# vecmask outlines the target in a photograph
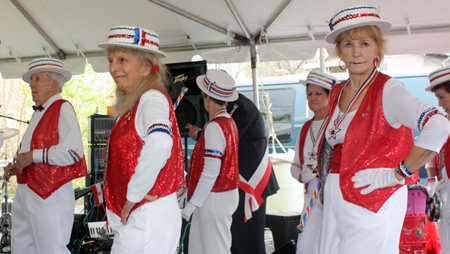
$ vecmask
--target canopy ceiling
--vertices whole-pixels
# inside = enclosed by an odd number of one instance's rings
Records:
[[[388,54],[442,54],[450,52],[450,20],[448,13],[450,1],[446,0],[379,0],[373,1],[363,0],[197,0],[11,0],[0,0],[0,71],[3,78],[19,78],[27,69],[27,65],[32,59],[45,56],[46,52],[55,58],[63,57],[66,67],[76,74],[82,73],[86,62],[80,51],[84,54],[97,72],[106,72],[108,65],[103,50],[97,47],[98,43],[106,41],[110,27],[118,25],[128,25],[142,27],[158,32],[161,39],[161,50],[168,53],[165,63],[190,61],[194,55],[200,55],[210,63],[245,62],[250,61],[250,39],[255,38],[259,61],[312,59],[318,47],[326,47],[330,53],[333,49],[323,39],[329,29],[327,23],[333,13],[340,8],[357,4],[369,4],[379,6],[381,18],[392,23],[393,27],[388,37]]]

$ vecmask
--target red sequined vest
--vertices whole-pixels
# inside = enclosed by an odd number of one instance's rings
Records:
[[[65,166],[61,166],[51,165],[47,163],[33,163],[25,168],[20,178],[18,174],[18,182],[25,180],[29,188],[42,198],[45,199],[66,183],[74,179],[85,176],[87,173],[87,169],[84,154],[83,158],[79,161],[71,165]],[[30,150],[47,148],[59,144],[59,135],[58,126],[61,106],[66,100],[61,99],[52,103],[42,117],[35,129],[33,133],[30,146]]]
[[[303,125],[299,135],[300,135],[299,142],[299,156],[300,164],[303,165],[304,163],[304,147],[307,134],[311,124],[312,124],[312,119],[310,119]]]
[[[239,186],[238,148],[239,144],[239,135],[234,119],[225,117],[216,117],[210,121],[215,122],[219,124],[224,134],[226,141],[226,147],[222,157],[221,158],[221,167],[219,175],[217,178],[211,191],[214,192],[223,192],[235,189]],[[192,153],[187,181],[188,193],[188,199],[192,196],[198,183],[204,167],[205,145],[204,130],[200,136],[196,144]]]
[[[363,207],[373,212],[377,212],[391,195],[403,185],[396,185],[392,187],[388,187],[375,190],[368,194],[364,195],[359,192],[366,187],[354,189],[351,177],[358,171],[369,168],[394,168],[398,166],[399,162],[406,158],[414,145],[412,133],[411,129],[403,126],[397,129],[391,127],[384,117],[383,111],[382,100],[383,90],[385,82],[391,78],[389,76],[379,73],[376,79],[370,86],[364,98],[348,128],[345,137],[342,149],[341,165],[340,170],[340,187],[344,200]],[[342,82],[333,88],[330,97],[330,116],[337,106],[337,96],[341,88],[346,82]],[[418,170],[413,178],[405,178],[407,185],[418,181]]]
[[[131,111],[129,117],[125,115],[121,117],[114,126],[111,133],[109,145],[109,150],[106,179],[106,189],[105,194],[107,203],[110,210],[119,216],[125,204],[128,184],[135,171],[138,161],[137,161],[144,143],[136,131],[135,124],[135,117],[139,103],[139,99]],[[172,125],[172,139],[173,143],[170,156],[165,165],[160,171],[154,184],[148,195],[156,195],[160,198],[173,193],[180,189],[184,184],[184,178],[183,153],[181,139],[175,113],[173,109],[172,102],[166,91],[162,89],[156,89],[160,92],[164,94],[167,99],[169,105],[170,111],[169,119]],[[142,205],[150,201],[143,200],[134,205],[130,213]]]

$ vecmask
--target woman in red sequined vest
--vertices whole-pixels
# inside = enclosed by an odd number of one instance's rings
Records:
[[[205,125],[192,153],[187,179],[188,197],[189,202],[182,211],[183,218],[189,221],[192,214],[192,221],[189,240],[189,253],[196,254],[229,254],[231,245],[231,231],[232,216],[238,206],[239,198],[238,188],[239,178],[238,158],[239,136],[236,124],[226,110],[227,102],[236,100],[238,96],[233,78],[223,71],[217,70],[209,70],[205,75],[198,76],[196,82],[202,91],[204,100],[204,106],[209,115],[210,120]]]
[[[175,253],[181,229],[181,217],[175,192],[184,185],[183,158],[180,134],[171,100],[165,88],[167,72],[166,68],[158,59],[167,55],[159,50],[159,37],[155,32],[137,27],[120,26],[111,28],[107,43],[98,44],[105,49],[110,64],[108,69],[116,84],[116,94],[117,102],[114,109],[117,120],[112,130],[109,142],[109,150],[106,179],[106,187],[107,217],[114,234],[114,242],[110,253]]]
[[[324,186],[324,218],[319,252],[324,254],[337,253],[341,254],[378,253],[389,254],[398,253],[400,236],[407,205],[407,184],[417,181],[418,174],[414,172],[437,154],[450,130],[450,124],[438,110],[419,100],[407,90],[401,82],[378,71],[385,49],[385,41],[382,35],[387,33],[391,26],[389,22],[380,20],[377,8],[369,5],[358,5],[341,9],[332,16],[329,25],[332,31],[324,38],[327,42],[335,44],[337,54],[345,65],[349,75],[349,79],[335,86],[330,93],[330,109],[324,137],[325,147],[333,147],[331,167]],[[411,129],[422,131],[418,139],[414,144]]]
[[[299,81],[306,86],[306,90],[309,109],[314,112],[314,117],[306,122],[300,130],[296,144],[294,162],[291,167],[291,175],[305,186],[304,205],[302,212],[300,225],[303,231],[298,235],[296,254],[318,254],[320,234],[322,225],[323,209],[319,195],[314,196],[319,184],[319,179],[317,173],[317,150],[320,142],[319,138],[324,130],[324,126],[325,120],[328,116],[329,106],[329,94],[332,87],[336,84],[337,80],[332,76],[328,74],[316,71],[311,71],[308,75],[306,80]]]
[[[450,204],[449,200],[450,182],[450,142],[448,138],[438,155],[426,165],[428,176],[428,191],[431,196],[435,193],[437,194],[440,201],[442,202],[440,219],[437,223],[439,232],[439,236],[442,248],[441,254],[450,254]],[[433,92],[437,98],[440,106],[442,107],[449,118],[450,108],[450,67],[444,67],[429,73],[430,85],[424,90]]]

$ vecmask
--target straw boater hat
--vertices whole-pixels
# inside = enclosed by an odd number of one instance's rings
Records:
[[[434,71],[429,74],[430,86],[426,87],[425,90],[426,91],[432,91],[432,89],[436,86],[448,81],[450,81],[450,67],[443,67],[445,68],[441,68]]]
[[[156,32],[142,28],[127,26],[117,26],[111,28],[109,33],[108,42],[100,43],[98,45],[99,47],[104,49],[115,46],[130,48],[146,51],[155,54],[158,58],[163,58],[167,56],[165,53],[159,50],[159,36]]]
[[[209,96],[216,99],[223,101],[234,101],[238,99],[238,94],[236,90],[235,83],[234,79],[230,75],[223,71],[213,69],[208,71],[205,75],[201,75],[197,77],[196,82],[200,89]]]
[[[31,76],[36,73],[41,72],[54,72],[62,74],[64,77],[64,83],[70,80],[72,76],[72,73],[68,70],[64,68],[64,64],[60,60],[49,58],[39,58],[39,59],[32,60],[28,66],[28,70],[22,77],[23,80],[28,83],[31,83]]]
[[[328,74],[316,71],[311,71],[308,75],[306,80],[300,80],[299,82],[304,85],[310,84],[315,85],[316,85],[325,89],[330,90],[336,84],[337,80],[332,76]]]
[[[379,16],[379,10],[375,7],[368,5],[354,5],[356,6],[347,7],[340,10],[335,13],[330,20],[329,25],[331,31],[326,35],[325,40],[329,43],[333,44],[336,38],[339,34],[343,32],[357,27],[373,25],[379,27],[383,35],[389,31],[392,26],[390,22],[381,20]]]

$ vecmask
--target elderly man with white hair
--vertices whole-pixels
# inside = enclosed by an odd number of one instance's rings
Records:
[[[75,203],[72,180],[86,175],[87,171],[84,157],[82,140],[77,117],[71,104],[60,96],[63,86],[72,76],[71,72],[65,68],[61,61],[49,58],[41,58],[32,61],[28,66],[28,70],[22,77],[25,82],[29,83],[35,110],[13,162],[7,165],[4,177],[8,178],[12,175],[17,175],[18,185],[12,209],[12,215],[14,222],[11,233],[11,245],[12,253],[25,253],[29,254],[40,253],[51,254],[70,253],[66,246],[69,242],[73,224]]]

